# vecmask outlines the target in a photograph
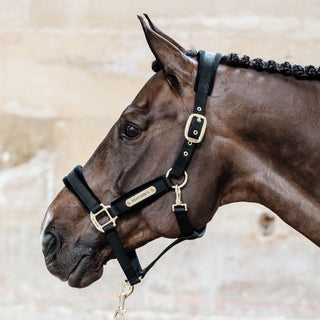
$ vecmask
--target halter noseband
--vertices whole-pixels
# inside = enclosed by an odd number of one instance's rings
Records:
[[[194,89],[196,93],[193,114],[190,115],[185,126],[185,139],[177,158],[172,168],[164,175],[158,177],[130,191],[107,206],[101,202],[88,185],[83,176],[81,166],[77,166],[63,179],[64,183],[69,190],[74,193],[89,213],[92,222],[97,229],[105,234],[114,254],[123,270],[127,278],[128,282],[132,285],[139,283],[146,274],[161,257],[170,249],[175,245],[185,240],[191,240],[199,238],[204,235],[206,227],[199,230],[194,230],[189,220],[187,213],[187,205],[182,203],[181,198],[181,189],[187,181],[187,175],[186,171],[197,144],[201,142],[205,132],[207,122],[204,115],[206,106],[207,98],[212,92],[217,68],[222,57],[221,54],[211,54],[201,50],[198,53],[198,71]],[[149,264],[146,268],[142,269],[135,250],[130,252],[126,252],[121,242],[116,229],[116,223],[118,218],[127,213],[146,206],[174,188],[176,195],[176,203],[171,207],[174,213],[181,232],[181,236],[163,250],[157,258]],[[180,185],[174,184],[169,177],[179,178],[185,175],[185,181]],[[108,216],[108,221],[103,224],[99,222],[103,215]]]

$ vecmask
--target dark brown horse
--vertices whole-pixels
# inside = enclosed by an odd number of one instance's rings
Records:
[[[208,123],[205,137],[195,153],[188,169],[189,181],[183,191],[183,198],[188,204],[190,221],[195,230],[204,227],[211,219],[219,206],[238,201],[247,201],[261,203],[276,213],[288,224],[320,246],[320,83],[320,68],[291,66],[287,63],[280,65],[273,61],[265,62],[260,59],[251,60],[246,56],[241,59],[236,55],[225,56],[218,69],[212,94],[208,98],[206,115]],[[90,187],[103,203],[108,204],[131,189],[166,172],[172,165],[179,151],[187,118],[192,112],[195,95],[193,88],[197,72],[197,60],[194,52],[187,51],[157,28],[149,21],[149,25],[140,17],[147,41],[156,59],[154,66],[155,74],[145,85],[124,112],[83,168],[83,174]],[[43,223],[41,233],[44,256],[49,271],[72,286],[84,287],[101,277],[104,264],[113,257],[110,247],[104,235],[96,230],[82,204],[68,189],[64,188],[50,205]],[[175,238],[181,234],[171,208],[176,196],[171,191],[146,207],[118,220],[117,228],[120,238],[126,250],[131,250],[159,237]]]

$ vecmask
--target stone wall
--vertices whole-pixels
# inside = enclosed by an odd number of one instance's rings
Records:
[[[46,208],[62,185],[61,179],[76,164],[85,162],[119,116],[152,73],[150,65],[153,58],[146,44],[142,30],[135,15],[147,12],[160,27],[185,46],[226,54],[232,52],[281,61],[289,60],[295,63],[320,65],[320,6],[318,0],[290,1],[263,0],[259,1],[214,0],[200,1],[162,1],[54,0],[0,0],[0,320],[58,319],[111,319],[123,276],[116,262],[109,262],[102,279],[88,288],[80,290],[70,288],[49,274],[44,265],[39,240],[39,230]],[[320,319],[320,282],[319,278],[320,256],[318,248],[286,225],[267,209],[259,205],[240,203],[221,208],[209,226],[206,237],[196,242],[182,244],[160,262],[128,301],[129,319],[267,319]],[[140,250],[144,265],[168,242],[163,238]]]

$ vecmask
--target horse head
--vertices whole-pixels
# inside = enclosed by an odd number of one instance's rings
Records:
[[[157,71],[144,86],[133,101],[125,110],[83,168],[83,176],[91,189],[103,203],[110,203],[133,188],[167,171],[172,165],[179,151],[187,118],[192,112],[195,95],[193,88],[197,72],[197,61],[195,57],[162,32],[149,20],[150,26],[140,17],[141,22],[148,44],[156,59],[153,67]],[[96,230],[82,204],[67,188],[63,188],[49,207],[42,225],[41,235],[44,256],[48,270],[61,279],[76,287],[84,287],[101,277],[104,264],[114,256],[104,235]],[[177,237],[180,233],[176,220],[171,210],[171,206],[174,201],[174,192],[165,195],[146,207],[131,213],[117,222],[117,230],[125,250],[135,249],[158,237]],[[188,204],[191,223],[194,228],[200,228],[205,225],[217,206],[217,202],[211,199],[215,191],[211,180],[205,183],[206,179],[198,167],[206,167],[208,160],[204,153],[201,157],[195,155],[197,166],[190,168],[189,175],[193,181],[192,185],[187,185],[184,190],[184,197],[193,196],[193,202]],[[201,212],[196,215],[201,204]],[[200,195],[194,199],[194,194]]]
[[[183,198],[188,201],[188,217],[194,230],[201,230],[212,217],[220,205],[238,201],[249,201],[261,203],[279,215],[284,221],[320,246],[320,206],[319,202],[320,192],[320,146],[319,121],[320,71],[314,67],[291,66],[288,62],[280,65],[271,60],[266,63],[261,59],[250,60],[248,56],[241,58],[231,53],[219,66],[212,94],[208,96],[206,113],[207,123],[206,135],[194,154],[188,168],[189,181],[183,190]],[[83,168],[81,177],[103,204],[109,204],[138,186],[168,171],[181,153],[181,142],[184,138],[192,144],[188,130],[186,138],[185,128],[189,128],[187,119],[204,122],[201,117],[191,117],[198,107],[194,102],[197,98],[194,88],[198,81],[199,54],[186,50],[156,27],[146,15],[149,24],[139,16],[149,46],[156,59],[153,68],[156,72],[144,86],[133,101],[125,110]],[[41,238],[46,264],[50,272],[75,287],[85,287],[101,277],[104,264],[114,257],[110,244],[105,235],[97,230],[83,204],[69,188],[63,188],[49,207],[42,225]],[[171,209],[175,199],[175,192],[168,192],[149,204],[117,219],[117,232],[125,251],[129,252],[159,237],[175,238],[181,234],[181,229]],[[198,135],[198,130],[190,131]],[[189,156],[187,151],[182,156]],[[180,195],[176,192],[178,201]]]

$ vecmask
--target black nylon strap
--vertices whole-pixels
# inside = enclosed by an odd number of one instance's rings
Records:
[[[207,98],[212,92],[215,78],[216,74],[217,68],[222,57],[220,53],[213,54],[200,50],[198,53],[198,71],[194,89],[197,93],[195,98],[194,113],[197,113],[196,107],[200,106],[203,110],[198,112],[198,113],[203,114],[205,113],[205,109]]]
[[[84,178],[82,172],[82,166],[78,165],[67,175],[69,176],[64,177],[63,181],[67,188],[73,192],[88,211],[93,213],[97,212],[100,208],[100,201],[95,195],[90,188]]]
[[[222,57],[222,55],[218,53],[214,55],[200,50],[198,53],[198,71],[194,89],[196,93],[193,113],[196,114],[204,115],[206,106],[207,98],[212,92],[217,69],[217,68]],[[172,168],[171,174],[176,177],[181,177],[187,169],[197,144],[189,141],[185,139],[175,162]],[[188,131],[188,137],[197,139],[199,136],[205,120],[199,121],[197,117],[193,117],[191,124]]]
[[[135,251],[128,253],[124,250],[123,246],[117,232],[115,228],[105,228],[105,234],[114,254],[117,259],[129,282],[132,285],[139,283],[140,281],[139,277],[142,269],[141,267]]]
[[[158,198],[165,193],[171,190],[171,186],[172,184],[168,178],[164,175],[162,175],[153,180],[146,183],[130,191],[123,196],[117,199],[111,203],[111,207],[110,209],[115,216],[119,216],[128,212],[145,206],[151,202],[155,201]],[[128,202],[131,198],[132,205],[128,206]],[[147,198],[141,200],[144,196]]]
[[[192,226],[188,217],[187,211],[185,206],[183,205],[175,205],[173,211],[176,217],[181,233],[182,236],[187,236],[192,234],[194,230],[194,229]]]
[[[184,141],[178,156],[172,168],[171,174],[174,176],[179,178],[183,175],[185,170],[188,166],[190,162],[192,156],[196,147],[196,144],[192,143],[191,146],[186,139]]]
[[[145,268],[140,272],[140,275],[141,279],[145,277],[145,276],[148,272],[164,254],[168,251],[173,247],[178,244],[186,240],[192,240],[200,238],[204,235],[206,230],[206,225],[205,227],[198,231],[194,230],[193,231],[191,235],[187,236],[182,236],[178,238],[169,245],[158,255],[156,259],[155,259]]]

